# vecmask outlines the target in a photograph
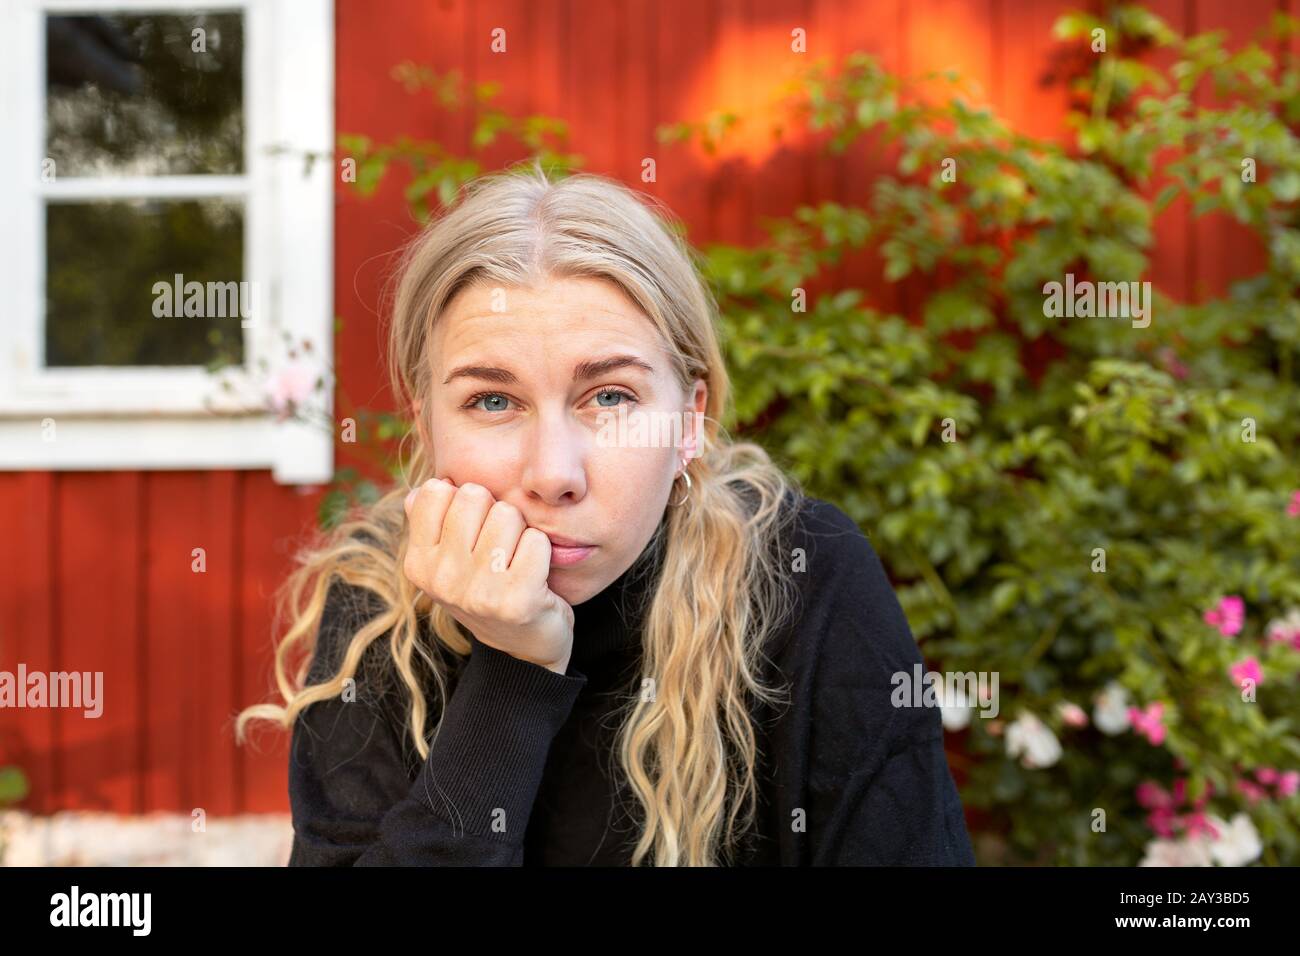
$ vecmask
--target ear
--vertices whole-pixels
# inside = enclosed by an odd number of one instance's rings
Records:
[[[683,441],[687,458],[698,457],[703,439],[704,416],[707,405],[708,389],[706,381],[702,378],[695,381],[692,394],[688,397],[688,407],[692,414],[687,428],[683,429]]]

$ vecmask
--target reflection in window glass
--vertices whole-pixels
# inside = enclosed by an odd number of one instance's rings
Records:
[[[46,22],[47,64],[47,157],[54,159],[57,176],[235,174],[243,172],[243,25],[240,13],[181,15],[48,16]]]
[[[47,207],[46,255],[47,260],[45,342],[47,366],[117,365],[171,366],[243,361],[242,317],[252,316],[257,290],[243,280],[243,206],[239,200],[205,199],[201,200],[141,200],[51,203]]]

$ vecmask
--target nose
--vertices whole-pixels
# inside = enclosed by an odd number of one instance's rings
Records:
[[[529,439],[522,479],[524,492],[531,498],[550,506],[582,500],[586,492],[586,472],[585,467],[588,439],[578,423],[563,411],[550,410],[540,413]]]

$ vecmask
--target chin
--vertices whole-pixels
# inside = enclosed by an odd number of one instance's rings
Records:
[[[599,592],[600,588],[595,588],[587,577],[566,569],[553,569],[548,578],[548,587],[572,606],[583,603]]]

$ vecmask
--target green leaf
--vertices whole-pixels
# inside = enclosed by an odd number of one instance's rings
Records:
[[[29,787],[27,779],[24,774],[18,767],[0,767],[0,805],[16,803],[26,798],[29,792]]]

